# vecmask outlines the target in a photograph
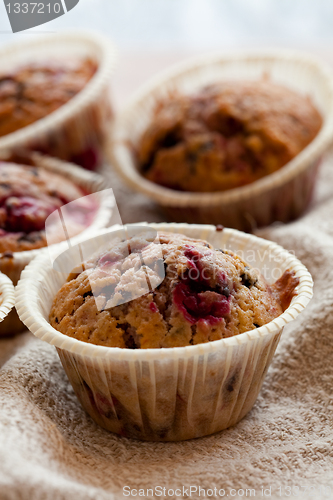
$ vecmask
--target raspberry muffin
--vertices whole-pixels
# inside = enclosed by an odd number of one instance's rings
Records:
[[[223,191],[249,184],[280,169],[306,147],[317,135],[322,125],[322,117],[309,98],[268,80],[256,81],[235,81],[223,82],[205,87],[199,92],[188,95],[174,94],[157,103],[150,125],[141,136],[136,153],[139,170],[149,180],[162,186],[180,191],[203,192]]]
[[[176,441],[208,435],[236,424],[249,412],[255,402],[285,325],[295,320],[312,297],[312,279],[305,267],[291,254],[272,242],[229,229],[218,232],[214,226],[175,224],[141,224],[102,232],[61,254],[55,268],[43,251],[27,267],[17,287],[18,314],[32,333],[56,348],[63,366],[81,405],[97,424],[108,430],[129,438],[157,441]],[[266,269],[283,276],[273,286],[269,286],[261,275],[233,253],[241,250],[247,255],[257,255],[259,269],[266,273]]]
[[[45,221],[50,214],[64,205],[84,196],[88,193],[65,177],[35,166],[22,165],[4,162],[0,162],[0,249],[1,257],[10,258],[10,254],[41,248],[47,245],[45,233]],[[97,210],[88,199],[70,212],[71,234],[77,234],[90,224]],[[55,227],[52,244],[58,242],[61,238],[62,232],[58,234]]]
[[[76,339],[98,345],[134,349],[167,348],[195,345],[230,337],[249,331],[266,324],[281,314],[288,307],[299,280],[287,270],[274,285],[270,286],[261,274],[233,252],[221,249],[216,250],[206,241],[172,233],[159,233],[158,239],[136,236],[124,241],[119,240],[84,262],[83,266],[74,270],[55,296],[49,318],[51,326],[63,333]]]
[[[59,108],[66,103],[82,90],[97,70],[97,65],[89,58],[81,60],[75,60],[56,62],[49,61],[27,64],[7,73],[0,74],[0,137],[14,132],[43,118]]]

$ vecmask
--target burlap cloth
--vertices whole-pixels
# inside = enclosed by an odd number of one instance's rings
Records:
[[[162,487],[154,492],[164,498],[186,497],[197,498],[207,498],[214,493],[230,497],[281,498],[333,498],[333,166],[333,157],[328,157],[322,167],[314,203],[306,215],[292,224],[270,228],[260,233],[294,251],[311,272],[315,282],[315,296],[305,312],[285,330],[259,397],[252,411],[235,427],[209,437],[178,443],[145,443],[116,436],[98,427],[80,406],[66,377],[54,348],[26,333],[13,339],[0,340],[0,500],[76,500],[125,498],[129,488],[151,495],[147,488]],[[129,192],[114,177],[114,187],[123,222],[148,221],[163,221],[163,215],[144,198]]]

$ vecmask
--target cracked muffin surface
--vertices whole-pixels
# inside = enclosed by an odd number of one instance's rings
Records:
[[[220,249],[215,250],[207,241],[193,239],[180,234],[168,233],[159,233],[157,238],[148,238],[136,236],[124,241],[116,241],[72,271],[67,280],[55,296],[49,317],[51,325],[62,333],[82,341],[104,346],[137,349],[154,348],[167,348],[193,345],[230,337],[264,325],[278,316],[288,307],[298,282],[294,274],[288,271],[273,285],[269,285],[260,273],[231,251]]]
[[[177,92],[157,102],[150,124],[142,135],[136,148],[136,155],[139,171],[150,181],[175,190],[198,192],[222,191],[242,186],[253,182],[280,169],[308,145],[318,133],[322,124],[322,117],[309,98],[297,93],[290,89],[264,79],[256,82],[245,81],[223,82],[208,86],[193,94],[183,95]]]
[[[9,72],[0,73],[0,137],[16,131],[48,115],[66,103],[82,90],[97,70],[96,64],[91,60],[87,58],[80,60],[35,62],[21,66]]]
[[[63,239],[63,231],[56,225],[52,226],[52,240],[46,241],[45,226],[45,221],[50,214],[65,205],[88,194],[69,179],[63,176],[39,167],[0,162],[0,252],[20,252],[44,247],[49,243],[54,243]],[[90,224],[96,213],[96,208],[88,198],[84,198],[69,210],[66,211],[66,223],[71,235],[77,234]]]

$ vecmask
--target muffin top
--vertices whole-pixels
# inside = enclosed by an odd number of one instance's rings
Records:
[[[50,313],[50,324],[62,333],[82,341],[104,346],[127,348],[166,348],[193,345],[233,336],[266,324],[281,314],[288,306],[299,280],[289,270],[271,287],[262,275],[234,253],[220,249],[216,250],[206,241],[193,239],[180,234],[159,233],[158,238],[137,235],[125,241],[117,240],[75,269],[55,296]]]
[[[254,82],[240,81],[223,82],[205,87],[199,92],[189,95],[173,94],[157,103],[150,124],[141,137],[136,151],[139,170],[147,179],[168,188],[185,191],[204,192],[221,191],[245,185],[276,171],[292,159],[312,141],[321,128],[322,118],[310,99],[282,86],[272,83],[268,79]]]
[[[0,252],[17,252],[44,247],[47,243],[45,233],[45,221],[50,214],[62,206],[86,195],[81,188],[65,177],[35,166],[20,165],[6,162],[0,162]],[[97,207],[93,206],[90,201],[83,197],[83,200],[66,213],[66,222],[70,227],[71,235],[79,233],[89,225],[96,212]],[[62,230],[59,234],[55,225],[51,243],[55,243],[62,239]]]
[[[60,107],[81,91],[97,70],[96,63],[89,59],[84,60],[56,61],[34,62],[18,68],[10,72],[0,74],[0,137],[20,129],[48,115]]]

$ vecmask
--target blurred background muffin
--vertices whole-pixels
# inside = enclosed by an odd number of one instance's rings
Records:
[[[300,216],[308,206],[311,200],[321,159],[333,140],[333,71],[324,62],[305,53],[286,50],[240,50],[210,54],[191,58],[158,75],[139,90],[121,114],[116,117],[111,157],[118,173],[131,188],[147,196],[162,208],[169,219],[179,222],[220,224],[247,231],[276,222],[288,222]]]
[[[0,73],[0,137],[16,131],[48,115],[63,105],[80,92],[96,72],[97,66],[95,62],[87,58],[82,60],[74,60],[34,62],[17,68],[13,71]]]
[[[48,246],[52,249],[54,245],[70,238],[75,238],[87,234],[99,228],[108,226],[111,215],[110,203],[107,196],[103,190],[109,187],[107,181],[97,174],[83,170],[78,167],[58,160],[34,153],[24,158],[12,156],[12,161],[0,161],[0,271],[8,276],[15,286],[24,268],[31,260]],[[23,326],[13,310],[3,325],[6,335],[19,331]],[[67,209],[61,211],[61,218],[58,210],[66,205]],[[45,226],[47,219],[48,229],[46,234]],[[13,163],[13,159],[21,163]],[[101,190],[103,192],[92,195]],[[49,219],[50,214],[55,214]]]
[[[45,222],[49,215],[63,206],[79,198],[83,198],[82,203],[70,213],[71,219],[70,223],[72,234],[77,234],[90,224],[96,215],[98,207],[93,205],[89,199],[85,197],[86,191],[72,180],[56,173],[48,171],[37,166],[20,165],[7,162],[0,162],[0,253],[19,252],[36,249],[47,246],[50,241],[46,241],[45,228]],[[62,230],[58,235],[54,227],[53,243],[60,241],[63,235]]]
[[[0,161],[0,271],[9,276],[15,286],[20,276],[21,272],[28,262],[40,251],[48,245],[52,245],[79,234],[102,227],[107,227],[111,214],[108,200],[103,190],[108,187],[108,182],[100,175],[85,171],[76,166],[36,153],[23,157],[12,156],[10,161]],[[52,213],[56,214],[48,223],[48,233],[45,232],[45,222]],[[59,209],[66,205],[70,207],[62,212],[63,221],[58,215]],[[86,196],[101,191],[93,196]]]
[[[172,95],[157,103],[151,123],[144,133],[138,145],[137,152],[139,168],[147,179],[166,187],[184,191],[206,192],[223,191],[248,184],[276,171],[293,158],[309,144],[317,134],[322,124],[321,116],[310,99],[267,79],[254,82],[235,81],[218,83],[205,87],[201,91],[188,95]]]
[[[115,62],[115,52],[111,41],[97,33],[72,32],[56,33],[11,44],[0,48],[0,152],[5,151],[17,152],[33,150],[68,161],[73,162],[89,170],[95,170],[104,162],[106,142],[109,138],[113,115],[110,93],[110,84]]]

